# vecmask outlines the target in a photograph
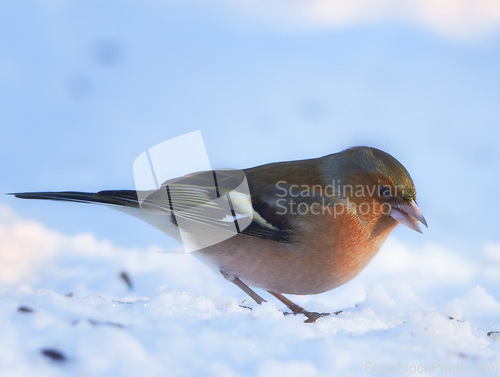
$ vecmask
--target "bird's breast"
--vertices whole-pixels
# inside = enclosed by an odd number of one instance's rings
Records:
[[[225,273],[239,278],[248,285],[275,292],[300,295],[321,293],[335,288],[347,282],[359,274],[367,265],[377,252],[395,225],[390,223],[374,236],[371,230],[354,216],[344,216],[335,218],[325,218],[304,222],[308,225],[298,230],[295,242],[283,243],[240,235],[198,252],[197,255],[208,264]]]

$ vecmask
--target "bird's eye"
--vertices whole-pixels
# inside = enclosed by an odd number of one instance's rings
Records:
[[[382,185],[384,186],[380,186],[379,191],[381,197],[387,198],[391,196],[391,190],[389,186]]]

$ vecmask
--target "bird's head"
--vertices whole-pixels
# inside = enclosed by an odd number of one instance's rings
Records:
[[[370,215],[375,211],[369,212],[370,205],[374,206],[376,213],[387,218],[389,217],[404,225],[422,234],[418,221],[427,227],[427,223],[416,203],[416,191],[414,183],[405,167],[396,159],[387,153],[372,147],[355,147],[343,151],[338,154],[342,163],[344,193],[343,197],[348,199],[363,216],[363,208]]]

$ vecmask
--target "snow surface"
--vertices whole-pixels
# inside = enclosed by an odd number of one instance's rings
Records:
[[[172,252],[161,252],[160,246],[144,250],[122,248],[88,234],[65,235],[17,215],[7,206],[0,207],[0,376],[286,376],[439,375],[500,375],[500,338],[493,331],[500,331],[500,244],[486,243],[465,257],[434,243],[417,250],[391,237],[368,268],[353,281],[331,292],[314,296],[290,297],[310,310],[333,312],[342,309],[341,314],[322,318],[314,324],[305,324],[303,316],[283,315],[284,307],[267,295],[269,302],[261,306],[256,305],[241,292],[190,255]],[[124,274],[130,278],[132,288],[128,288]]]

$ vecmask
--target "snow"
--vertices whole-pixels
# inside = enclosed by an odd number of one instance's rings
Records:
[[[368,268],[353,281],[331,292],[314,296],[295,296],[291,298],[309,309],[323,312],[344,311],[340,314],[322,318],[313,324],[305,324],[303,316],[283,315],[283,305],[266,295],[268,302],[261,306],[255,304],[241,292],[190,255],[178,252],[163,252],[159,246],[143,249],[123,248],[89,234],[66,235],[19,216],[6,206],[0,207],[0,376],[222,376],[322,376],[401,375],[500,374],[500,341],[494,332],[500,330],[500,244],[487,242],[464,256],[437,244],[428,244],[418,249],[391,237]],[[61,355],[59,360],[42,354],[44,349],[48,355]],[[123,278],[124,274],[130,278],[131,290]]]

